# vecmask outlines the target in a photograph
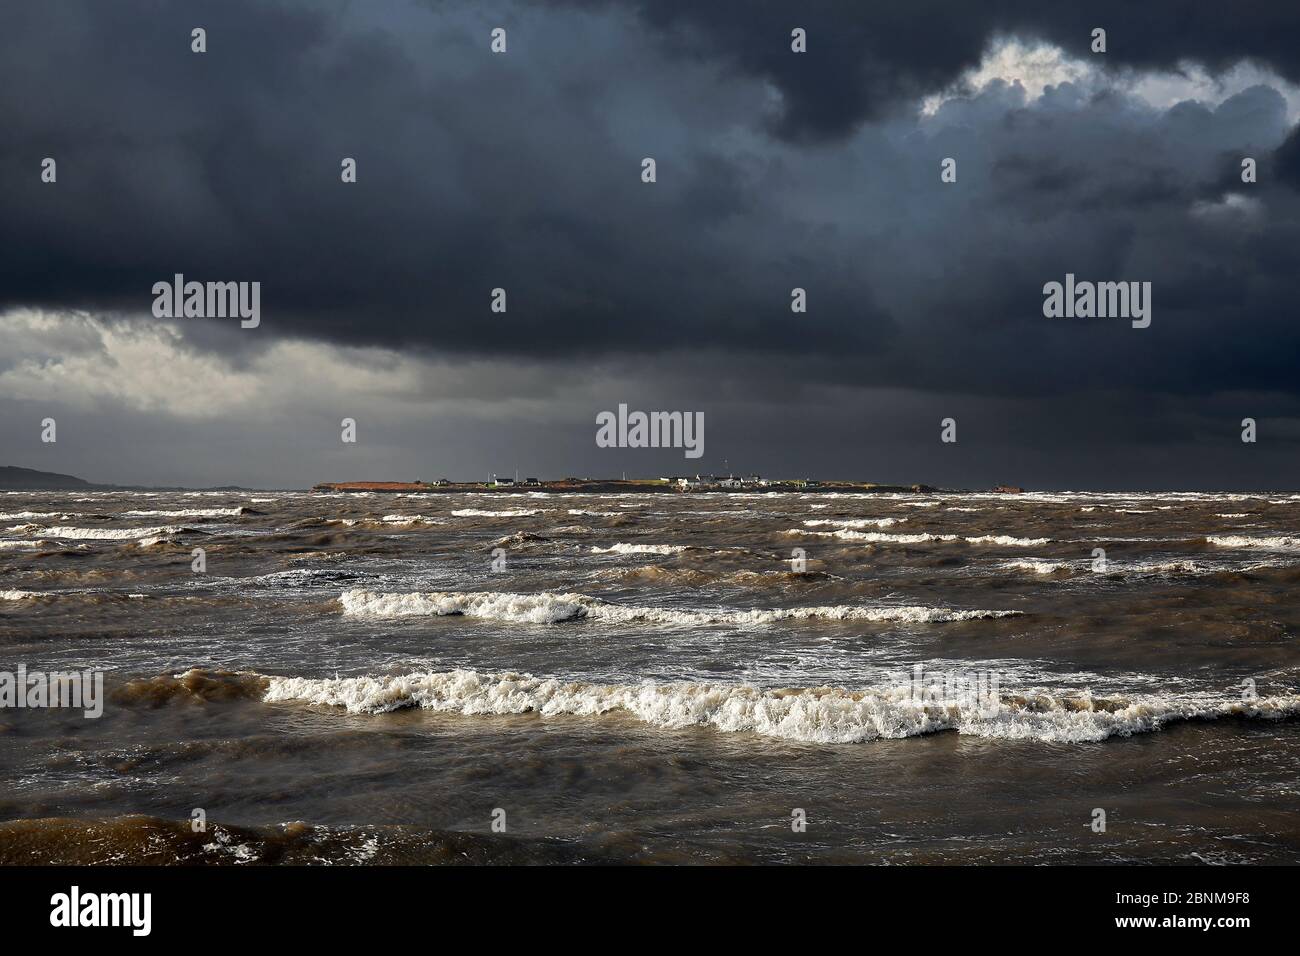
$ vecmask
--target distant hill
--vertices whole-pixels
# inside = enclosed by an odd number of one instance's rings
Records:
[[[90,489],[98,486],[77,477],[12,466],[0,466],[0,489],[15,490],[78,489]]]

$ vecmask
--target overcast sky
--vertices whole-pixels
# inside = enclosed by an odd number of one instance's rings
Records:
[[[13,0],[0,18],[0,462],[119,483],[300,487],[324,480],[647,474],[724,470],[967,487],[1275,489],[1300,487],[1300,132],[1300,16],[1293,2],[1209,6],[1185,2],[1003,3],[778,3],[749,0],[517,3],[451,0],[351,2]],[[596,447],[596,414],[618,407],[705,412],[705,453]],[[177,273],[194,280],[261,282],[261,326],[220,318],[154,318],[152,288]],[[1043,286],[1073,272],[1080,280],[1151,282],[1151,327],[1119,319],[1043,317]],[[957,443],[940,442],[941,418],[957,420]],[[790,311],[792,288],[807,289],[807,313]],[[341,182],[342,158],[357,159],[357,183]],[[357,420],[357,443],[340,441],[342,418]],[[506,28],[507,53],[490,50],[492,28]],[[1244,417],[1258,421],[1258,442],[1240,441]],[[207,53],[191,52],[192,28],[206,29]],[[957,182],[941,182],[941,160],[957,159]],[[1258,182],[1241,182],[1244,157],[1256,159]],[[807,53],[791,51],[793,28],[807,30]],[[489,310],[496,287],[507,290],[507,313]],[[44,418],[57,420],[57,442],[40,441]],[[1106,53],[1090,51],[1094,27],[1106,29]],[[642,182],[643,158],[656,159],[657,182]],[[57,182],[41,181],[44,158],[57,160]]]

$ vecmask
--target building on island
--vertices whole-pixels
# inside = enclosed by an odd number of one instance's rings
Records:
[[[682,490],[704,490],[713,489],[736,490],[758,487],[768,487],[777,483],[771,480],[763,479],[756,474],[745,477],[738,477],[730,474],[725,477],[710,475],[700,475],[662,479]]]

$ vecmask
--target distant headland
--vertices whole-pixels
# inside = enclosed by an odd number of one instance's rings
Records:
[[[255,490],[236,485],[216,486],[197,489],[181,486],[114,485],[91,482],[79,477],[14,466],[0,466],[0,490],[17,491],[37,490],[46,491],[68,490],[97,491],[190,491],[194,490],[243,492]]]
[[[0,466],[0,489],[13,490],[63,490],[93,489],[97,486],[83,479],[73,476],[13,466]]]

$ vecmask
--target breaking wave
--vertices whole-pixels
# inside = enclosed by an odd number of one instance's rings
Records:
[[[1211,544],[1221,547],[1238,548],[1257,548],[1271,550],[1300,550],[1300,537],[1290,536],[1261,536],[1226,535],[1222,536],[1207,536],[1206,541]]]
[[[1001,566],[1009,570],[1025,571],[1039,575],[1065,575],[1094,573],[1101,577],[1117,575],[1131,576],[1154,575],[1199,575],[1234,570],[1188,559],[1157,560],[1124,562],[1112,560],[1107,562],[1104,570],[1093,572],[1090,561],[1086,559],[1076,561],[1028,558],[1004,562]]]
[[[1049,575],[1064,572],[1068,572],[1072,569],[1069,561],[1028,558],[1030,559],[1018,559],[1006,562],[1001,566],[1011,570],[1019,570],[1041,575]]]
[[[906,605],[868,607],[843,605],[769,609],[681,609],[619,605],[578,593],[442,592],[414,593],[389,593],[360,589],[346,590],[339,599],[346,615],[387,619],[454,615],[518,623],[549,624],[579,620],[613,624],[645,623],[671,625],[764,625],[782,621],[815,619],[876,622],[937,623],[1016,616],[1023,612],[1007,610],[969,610]]]
[[[804,529],[790,529],[784,533],[791,535],[808,535],[871,543],[917,544],[939,541],[960,541],[961,536],[953,534],[945,534],[939,535],[927,533],[897,534],[858,531],[846,528],[841,528],[835,531],[812,531]]]
[[[885,517],[887,518],[861,519],[815,519],[805,520],[803,524],[810,527],[819,526],[838,526],[842,528],[860,529],[866,527],[886,528],[907,520],[903,518]]]
[[[954,534],[938,534],[926,533],[898,534],[879,532],[865,532],[842,527],[835,531],[812,531],[801,529],[790,529],[784,533],[791,535],[811,535],[874,543],[919,544],[934,542],[950,542],[963,541],[970,544],[993,544],[1007,546],[1029,547],[1038,546],[1050,543],[1051,539],[1045,538],[1021,538],[1004,535],[965,536]]]
[[[595,547],[591,548],[591,553],[604,554],[612,553],[617,554],[658,554],[663,555],[680,553],[687,550],[687,546],[679,545],[663,545],[617,543],[607,548]]]
[[[1005,535],[983,535],[974,537],[965,537],[965,542],[973,544],[993,544],[1005,546],[1028,547],[1039,546],[1051,543],[1051,538],[1022,538]]]
[[[238,507],[234,508],[161,510],[135,510],[123,512],[121,516],[130,517],[192,517],[196,518],[213,517],[232,517],[255,513],[251,509]]]
[[[382,517],[380,521],[385,524],[399,525],[403,526],[426,525],[434,525],[442,523],[441,519],[434,517],[423,515],[404,515],[390,514]]]
[[[1044,694],[999,697],[996,701],[917,701],[908,685],[875,688],[856,692],[838,688],[799,688],[766,690],[747,685],[692,683],[595,684],[509,673],[487,673],[459,670],[391,676],[320,679],[270,676],[264,700],[341,707],[354,714],[379,714],[409,707],[463,715],[519,715],[596,717],[608,713],[623,713],[652,726],[670,729],[700,727],[804,742],[846,744],[951,731],[974,736],[1060,743],[1086,743],[1158,730],[1172,722],[1233,716],[1277,720],[1300,714],[1300,695],[1285,695],[1252,701],[1155,695],[1114,700]]]
[[[111,516],[103,515],[96,515],[81,513],[43,512],[21,511],[23,512],[0,513],[0,520],[18,520],[22,521],[41,520],[69,520],[86,517],[101,517],[106,518]]]
[[[39,533],[54,538],[96,540],[131,540],[157,538],[187,532],[193,530],[180,526],[168,526],[164,527],[113,529],[93,529],[69,527],[54,527],[38,529]]]

